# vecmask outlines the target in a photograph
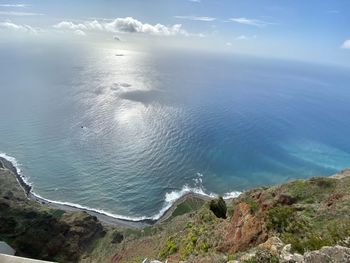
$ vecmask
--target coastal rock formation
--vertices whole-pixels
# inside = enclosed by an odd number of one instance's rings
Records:
[[[83,212],[79,213],[71,213],[60,210],[50,209],[26,198],[24,191],[19,187],[14,176],[11,171],[5,168],[6,166],[0,160],[3,168],[0,169],[0,239],[6,240],[10,245],[16,249],[16,254],[20,256],[53,261],[64,262],[77,262],[81,254],[87,250],[94,240],[104,235],[104,230],[101,224],[97,219]]]
[[[71,212],[51,208],[46,205],[27,199],[25,194],[29,189],[22,189],[16,181],[15,170],[0,158],[0,239],[6,240],[22,256],[61,262],[79,262],[83,263],[106,262],[116,263],[129,262],[142,262],[146,257],[151,262],[223,262],[268,262],[297,263],[350,262],[350,170],[345,170],[332,177],[316,177],[305,180],[296,180],[280,185],[249,190],[232,200],[227,200],[224,206],[221,199],[212,202],[195,195],[183,199],[168,211],[168,215],[152,225],[143,223],[142,228],[127,228],[114,225],[102,226],[98,219],[85,212]],[[218,216],[213,211],[211,204],[219,204],[227,214]]]
[[[247,249],[263,242],[267,239],[267,235],[264,223],[259,216],[259,214],[256,215],[251,212],[251,205],[244,203],[239,203],[235,208],[232,216],[228,225],[223,234],[226,233],[223,238],[227,241],[225,245],[229,253],[233,254],[239,251]]]
[[[227,202],[228,208],[228,219],[220,219],[215,216],[206,205],[194,214],[172,219],[171,228],[166,224],[167,233],[161,232],[162,242],[158,244],[164,252],[153,257],[159,259],[168,259],[172,262],[229,262],[312,262],[312,258],[321,258],[324,245],[332,248],[327,255],[337,262],[344,262],[331,251],[339,251],[339,255],[346,259],[345,249],[336,250],[337,243],[349,246],[350,226],[350,177],[343,172],[341,177],[315,177],[308,180],[297,180],[277,186],[253,189],[244,193],[233,201]],[[185,223],[175,229],[177,221]]]

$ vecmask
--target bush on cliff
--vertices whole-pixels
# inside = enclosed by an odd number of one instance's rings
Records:
[[[288,227],[294,218],[294,211],[292,207],[288,206],[278,206],[274,208],[273,208],[268,211],[267,220],[267,226],[269,230],[273,230],[280,233],[284,232]]]
[[[211,200],[209,206],[209,207],[212,212],[219,218],[223,218],[226,219],[227,207],[225,202],[223,198],[221,197],[217,198],[219,199]]]
[[[162,248],[159,254],[160,258],[166,258],[171,255],[175,253],[178,249],[177,245],[174,240],[173,237],[169,237],[166,243]]]

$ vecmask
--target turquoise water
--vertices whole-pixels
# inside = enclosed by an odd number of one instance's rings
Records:
[[[0,151],[16,158],[23,173],[33,185],[35,193],[47,199],[76,204],[131,218],[157,217],[161,211],[185,192],[190,191],[225,195],[256,186],[274,184],[294,178],[306,178],[314,175],[329,174],[350,166],[350,89],[350,71],[346,69],[295,62],[260,59],[240,56],[178,52],[139,52],[106,48],[67,46],[37,46],[29,47],[0,44]]]

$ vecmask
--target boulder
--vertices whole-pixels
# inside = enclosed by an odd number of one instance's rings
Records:
[[[349,263],[350,261],[350,248],[344,247],[337,245],[338,246],[330,247],[324,247],[319,250],[315,251],[312,251],[304,254],[304,262],[307,263]]]
[[[258,247],[264,249],[268,250],[274,255],[278,255],[280,250],[283,248],[284,244],[278,237],[271,237],[265,242],[259,245]]]
[[[289,245],[284,246],[281,251],[280,254],[280,262],[283,263],[304,263],[304,258],[302,255],[295,253],[296,254],[291,253],[291,244],[287,244]]]

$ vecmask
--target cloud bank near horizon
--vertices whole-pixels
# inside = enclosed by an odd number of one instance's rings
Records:
[[[0,29],[8,30],[12,31],[28,33],[32,33],[36,34],[37,32],[38,31],[34,28],[28,25],[24,24],[17,24],[10,21],[3,21],[5,22],[0,22]]]
[[[71,21],[62,21],[52,26],[56,29],[63,30],[72,30],[74,31],[79,30],[85,33],[85,31],[98,31],[114,33],[141,33],[150,35],[165,36],[183,35],[186,36],[190,34],[187,31],[183,29],[181,24],[175,24],[171,26],[168,26],[158,23],[154,25],[142,22],[132,17],[127,17],[123,18],[117,18],[111,21],[100,21],[96,20],[88,21],[84,21],[80,23],[75,23]]]

